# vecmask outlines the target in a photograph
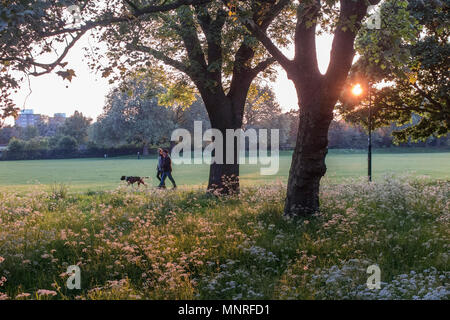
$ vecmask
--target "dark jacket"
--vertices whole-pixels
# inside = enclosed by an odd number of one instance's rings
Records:
[[[162,171],[165,172],[172,172],[172,169],[171,160],[169,156],[167,156],[162,158]]]

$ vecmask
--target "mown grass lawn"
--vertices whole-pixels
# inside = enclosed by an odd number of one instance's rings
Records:
[[[148,180],[150,185],[157,186],[157,181],[155,177],[156,157],[138,160],[134,158],[126,157],[124,158],[47,160],[19,161],[0,161],[0,190],[15,190],[26,191],[32,189],[33,185],[42,184],[49,190],[49,185],[63,183],[68,185],[71,191],[96,191],[113,190],[120,185],[120,176],[127,175],[151,176]],[[425,175],[434,179],[450,179],[450,152],[412,153],[408,149],[390,153],[385,150],[375,150],[373,161],[373,173],[374,179],[382,179],[385,174],[399,174],[410,173],[416,175]],[[341,150],[330,150],[326,160],[328,168],[325,179],[330,183],[339,183],[349,178],[358,178],[367,176],[367,154],[363,151]],[[241,180],[244,185],[260,184],[277,181],[286,182],[290,166],[292,152],[280,152],[279,173],[273,176],[261,176],[259,170],[259,166],[251,165],[241,165]],[[178,185],[183,186],[205,186],[209,175],[209,169],[207,165],[180,165],[174,167],[173,173]]]
[[[449,261],[450,181],[398,176],[379,180],[371,184],[362,179],[335,184],[324,183],[321,193],[322,213],[295,221],[284,220],[282,213],[285,187],[283,183],[243,187],[241,195],[221,198],[208,195],[202,190],[154,190],[136,191],[123,187],[110,191],[79,193],[67,193],[64,187],[47,192],[38,187],[28,193],[0,192],[0,298],[37,299],[449,299]],[[82,288],[74,291],[66,289],[67,269],[68,265],[78,265],[81,270]],[[366,286],[368,265],[381,267],[381,290],[369,290]]]

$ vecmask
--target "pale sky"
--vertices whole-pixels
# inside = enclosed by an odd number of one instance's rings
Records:
[[[67,67],[75,70],[76,76],[69,82],[54,74],[50,74],[37,77],[30,77],[31,93],[26,100],[26,98],[30,91],[26,82],[22,86],[17,93],[13,97],[16,104],[19,108],[33,109],[35,113],[50,115],[63,112],[70,116],[76,110],[94,119],[102,112],[106,95],[112,86],[99,74],[94,74],[89,68],[84,60],[84,54],[82,48],[88,45],[88,35],[85,35],[72,49],[64,61],[70,62]],[[278,67],[278,77],[276,82],[272,84],[274,90],[278,101],[285,112],[293,108],[297,108],[297,99],[295,89],[292,83],[287,77],[285,71],[280,67]],[[331,35],[321,35],[317,40],[317,52],[319,64],[321,72],[325,72],[328,64],[332,38]],[[293,55],[293,48],[284,51],[290,59]],[[92,37],[90,41],[92,45],[94,41]]]

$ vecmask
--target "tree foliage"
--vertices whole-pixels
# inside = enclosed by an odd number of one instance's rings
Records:
[[[447,134],[450,129],[450,59],[450,50],[448,21],[450,20],[449,1],[430,1],[413,0],[409,1],[386,1],[382,8],[382,28],[378,30],[366,30],[360,37],[357,44],[361,57],[353,69],[349,84],[363,81],[366,93],[361,100],[344,96],[341,112],[348,121],[367,123],[368,116],[367,111],[368,100],[367,87],[369,81],[372,88],[373,120],[375,127],[387,126],[394,122],[402,129],[392,132],[397,142],[424,140],[431,136],[439,137]],[[364,107],[355,108],[356,104]],[[415,121],[418,115],[421,120]]]
[[[166,0],[144,1],[138,10],[132,1],[124,0],[100,1],[76,0],[2,0],[0,4],[0,120],[4,119],[9,116],[17,116],[18,111],[11,98],[11,94],[18,89],[26,77],[42,75],[53,71],[64,79],[71,81],[76,74],[74,69],[69,68],[66,57],[71,48],[86,34],[107,26],[146,18],[156,12],[172,10],[184,5],[207,3],[211,0]]]
[[[87,142],[88,133],[88,129],[92,121],[92,119],[84,116],[81,112],[75,111],[73,115],[67,118],[62,126],[58,128],[59,133],[63,135],[72,137],[76,140],[78,144],[82,144]]]
[[[244,120],[244,124],[246,128],[260,124],[266,123],[267,124],[282,113],[281,108],[276,100],[275,94],[271,88],[267,86],[252,85],[249,92],[246,103],[245,107]],[[270,129],[270,124],[266,126]]]
[[[58,141],[57,145],[57,149],[68,153],[76,151],[78,147],[78,143],[76,139],[74,137],[70,136],[62,136]]]
[[[328,130],[332,120],[336,103],[340,96],[349,72],[352,66],[355,53],[354,46],[355,39],[365,19],[369,5],[379,4],[380,0],[324,0],[286,1],[266,1],[268,11],[275,11],[276,7],[291,5],[293,15],[290,20],[292,25],[292,36],[295,54],[293,58],[288,57],[282,50],[282,45],[276,42],[266,30],[262,29],[258,19],[248,16],[239,6],[237,13],[241,21],[264,46],[273,57],[285,70],[289,79],[293,81],[297,92],[300,114],[295,148],[289,176],[285,209],[285,215],[291,217],[313,213],[319,210],[319,193],[320,181],[326,171],[325,159],[328,145]],[[329,31],[333,38],[329,64],[325,75],[321,73],[318,66],[316,39],[317,34],[324,31]]]
[[[113,89],[107,97],[106,104],[104,108],[103,114],[99,116],[94,131],[95,140],[107,144],[116,143],[137,143],[147,147],[151,145],[164,144],[170,141],[170,135],[175,126],[173,117],[173,113],[169,108],[159,104],[157,95],[164,90],[154,84],[139,82],[133,81],[126,83],[127,91],[120,88]]]
[[[25,53],[17,57],[6,50],[7,55],[4,60],[14,64],[16,70],[22,62],[24,73],[37,75],[50,72],[56,68],[62,68],[56,73],[70,81],[75,74],[74,70],[68,68],[64,58],[70,48],[88,31],[96,28],[97,32],[92,36],[108,44],[108,54],[109,62],[106,66],[97,46],[89,51],[93,53],[90,63],[93,68],[99,71],[112,82],[118,82],[136,69],[143,74],[147,72],[160,74],[160,81],[165,80],[164,87],[168,90],[158,99],[168,106],[173,101],[180,105],[190,105],[194,100],[196,91],[201,95],[213,127],[223,131],[227,128],[234,129],[241,127],[247,93],[252,81],[263,72],[270,76],[270,67],[275,61],[245,26],[240,24],[232,13],[232,4],[227,1],[208,0],[138,1],[116,0],[106,2],[78,1],[82,17],[88,21],[77,22],[77,26],[67,27],[62,16],[62,9],[56,9],[57,18],[49,7],[42,11],[40,16],[31,16],[31,21],[46,20],[41,26],[24,24],[19,28],[8,25],[5,30],[12,33],[11,39],[20,38],[21,30],[32,29],[34,41],[18,40],[24,49],[32,47],[45,48],[47,42],[57,41],[66,42],[66,46],[56,61],[50,64],[37,63]],[[272,35],[280,45],[286,45],[289,41],[286,37],[293,26],[290,22],[289,1],[282,0],[279,5],[272,7],[273,1],[254,1],[244,2],[249,10],[249,15],[259,28]],[[239,167],[237,163],[230,165],[212,164],[209,185],[227,192],[228,188],[222,188],[224,177],[231,176],[237,177]],[[234,181],[233,190],[238,185],[238,181]],[[56,2],[50,1],[52,7]]]

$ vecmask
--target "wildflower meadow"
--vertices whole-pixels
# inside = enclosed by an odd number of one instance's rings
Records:
[[[44,191],[38,187],[25,193],[3,190],[0,195],[0,299],[289,299],[449,299],[449,262],[450,182],[410,176],[391,176],[369,184],[362,180],[351,180],[338,184],[324,183],[321,190],[321,213],[291,221],[282,216],[286,186],[282,183],[243,187],[239,195],[216,197],[199,188],[172,190],[139,190],[123,187],[111,191],[74,193],[61,184]],[[368,265],[377,265],[381,272],[380,289],[369,289],[365,283],[370,275],[366,272]],[[66,284],[68,278],[67,267],[73,265],[80,267],[81,289],[69,289]]]

